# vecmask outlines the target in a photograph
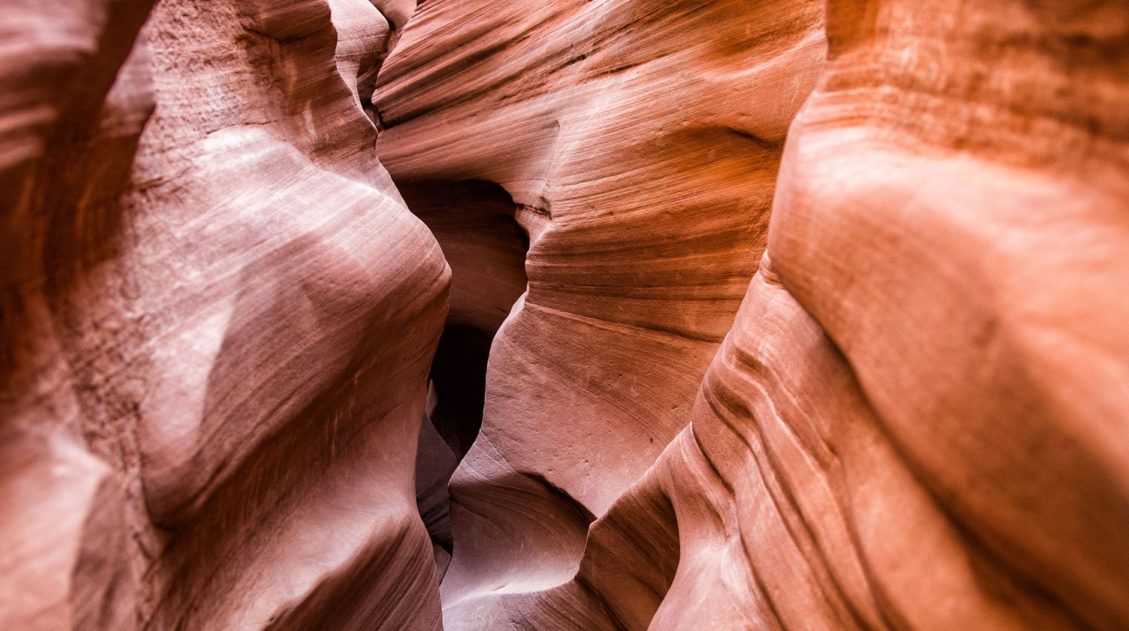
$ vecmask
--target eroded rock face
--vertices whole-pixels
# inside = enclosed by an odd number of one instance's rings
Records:
[[[23,170],[24,196],[4,212],[30,270],[5,284],[5,296],[24,308],[26,326],[9,328],[14,357],[5,391],[4,443],[6,499],[4,596],[1,627],[162,628],[439,627],[439,602],[431,547],[416,508],[413,458],[426,395],[428,367],[445,319],[449,270],[431,233],[409,213],[373,151],[377,131],[362,107],[357,84],[382,58],[392,31],[380,12],[367,1],[162,2],[151,12],[142,3],[108,3],[105,12],[132,10],[130,32],[124,18],[75,3],[73,19],[82,37],[68,55],[38,48],[71,19],[29,4],[14,65],[44,56],[54,63],[77,60],[60,75],[118,79],[78,105],[55,106],[51,99],[74,99],[64,81],[27,86],[26,111],[56,106],[60,114],[43,123],[35,164]],[[17,168],[17,149],[3,150]],[[12,121],[28,118],[13,108]]]
[[[492,350],[482,435],[453,480],[456,553],[443,587],[448,628],[563,628],[976,627],[1123,626],[1127,541],[1125,328],[1127,270],[1117,255],[1127,202],[1124,104],[1129,16],[1118,4],[1006,3],[985,7],[907,2],[830,2],[824,29],[820,5],[556,4],[531,13],[492,3],[429,3],[422,7],[379,77],[375,102],[389,128],[380,140],[383,154],[397,180],[484,178],[507,186],[531,235],[528,293],[508,320]],[[768,251],[752,276],[763,233],[753,229],[727,242],[730,226],[756,226],[756,196],[771,191],[782,132],[820,65],[822,33],[830,37],[829,61],[793,128],[778,181]],[[736,303],[717,278],[743,287],[752,279],[731,329]],[[688,410],[696,382],[723,329],[729,330]],[[749,206],[725,204],[727,190]]]
[[[641,476],[686,422],[701,376],[729,326],[761,251],[786,126],[814,83],[823,58],[822,2],[776,2],[753,8],[744,3],[563,2],[530,7],[515,2],[439,2],[422,4],[379,74],[374,102],[385,128],[378,143],[382,159],[402,187],[419,182],[485,180],[505,186],[517,207],[517,219],[530,234],[527,292],[501,327],[491,351],[481,432],[452,483],[455,554],[443,584],[447,628],[504,628],[516,613],[508,601],[568,581],[577,570],[589,525]]]
[[[0,9],[0,179],[2,194],[0,480],[0,627],[57,629],[286,628],[404,629],[1119,628],[1129,625],[1129,270],[1119,256],[1129,245],[1129,9],[1119,2],[858,0],[741,2],[402,0],[11,2]]]
[[[963,534],[964,555],[921,569],[921,576],[948,581],[955,618],[961,603],[970,622],[990,619],[954,590],[975,585],[1013,622],[1044,628],[1062,620],[1115,628],[1129,623],[1124,595],[1129,579],[1129,457],[1126,355],[1129,331],[1123,326],[1129,270],[1114,253],[1126,245],[1127,161],[1125,103],[1129,65],[1129,7],[1119,3],[1012,2],[963,10],[955,20],[957,5],[890,2],[837,7],[830,22],[832,63],[793,128],[781,175],[770,234],[770,269],[841,350],[890,443],[948,520],[932,519]],[[936,618],[936,606],[904,596],[902,615]],[[926,532],[940,536],[940,525],[897,529],[903,538]]]

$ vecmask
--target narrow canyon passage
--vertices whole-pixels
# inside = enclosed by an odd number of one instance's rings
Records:
[[[493,337],[526,287],[525,262],[528,237],[514,219],[516,205],[502,187],[483,182],[397,182],[410,211],[424,222],[437,240],[452,271],[448,317],[431,366],[428,411],[421,428],[416,467],[417,498],[422,518],[437,549],[437,561],[442,575],[453,547],[447,486],[457,464],[466,455],[479,432],[485,398],[487,366]]]
[[[645,631],[800,629],[1129,629],[1129,214],[1129,4],[1112,0],[763,0],[70,0],[0,4],[0,549],[0,629],[69,630]]]

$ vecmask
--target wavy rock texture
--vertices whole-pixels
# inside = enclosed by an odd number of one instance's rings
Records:
[[[530,6],[514,2],[426,2],[419,8],[378,76],[374,102],[385,129],[377,146],[399,185],[434,192],[460,182],[485,180],[505,187],[517,208],[516,217],[529,234],[528,290],[493,339],[480,434],[452,481],[455,554],[443,584],[446,628],[506,628],[526,595],[569,581],[578,568],[588,527],[645,471],[686,422],[701,376],[729,326],[763,246],[773,187],[787,125],[813,85],[824,54],[821,2],[740,3],[559,2]],[[551,626],[589,625],[563,618]]]
[[[557,3],[532,10],[491,2],[429,2],[419,10],[379,77],[375,102],[385,125],[381,153],[397,181],[490,180],[508,189],[531,236],[528,291],[493,342],[482,433],[452,483],[455,555],[442,587],[447,628],[1061,627],[1126,625],[1127,456],[1126,269],[1118,257],[1127,203],[1124,101],[1129,17],[1118,3],[919,3],[907,1],[831,2],[828,7],[829,64],[793,127],[779,180],[768,250],[724,343],[705,375],[692,412],[693,390],[753,271],[783,132],[821,60],[821,6],[798,3]]]
[[[273,2],[162,2],[150,13],[145,2],[75,3],[60,15],[51,4],[4,7],[5,26],[24,39],[5,40],[6,63],[5,83],[24,88],[7,101],[3,172],[22,193],[16,205],[5,207],[6,234],[21,245],[19,275],[4,279],[6,352],[4,437],[5,541],[1,626],[5,628],[366,628],[439,628],[439,603],[431,547],[415,506],[413,457],[424,406],[428,368],[445,319],[449,270],[432,235],[408,210],[374,154],[376,130],[362,106],[364,77],[371,79],[392,33],[387,21],[367,0]]]
[[[965,552],[916,575],[950,582],[953,625],[962,605],[971,623],[987,624],[997,614],[1007,623],[1046,627],[1066,622],[1113,628],[1129,624],[1125,598],[1129,577],[1129,389],[1129,329],[1124,328],[1129,270],[1115,253],[1129,244],[1125,210],[1129,201],[1129,124],[1123,102],[1129,94],[1129,8],[1120,3],[1009,2],[974,8],[960,3],[922,4],[907,1],[832,5],[830,66],[793,128],[781,175],[770,234],[770,269],[842,352],[891,445],[947,520],[893,521],[900,536],[958,533]],[[922,625],[942,625],[934,594],[917,602]],[[975,609],[961,593],[974,583],[994,602]],[[899,613],[914,623],[908,602]]]
[[[132,45],[150,9],[151,2],[73,2],[56,3],[50,9],[37,2],[10,2],[3,7],[0,55],[0,214],[0,382],[3,386],[0,401],[0,535],[5,543],[0,562],[0,627],[36,629],[116,627],[130,620],[137,591],[122,560],[129,534],[124,525],[126,505],[120,481],[109,464],[89,452],[81,435],[82,410],[71,372],[55,332],[48,300],[52,289],[66,279],[74,261],[48,259],[45,252],[60,245],[72,259],[96,257],[108,247],[93,237],[103,225],[96,213],[76,222],[75,199],[84,199],[93,207],[119,193],[138,135],[153,106],[148,94],[144,45]],[[76,177],[75,168],[83,168],[90,178]]]
[[[497,0],[78,0],[0,6],[0,330],[0,629],[408,629],[1129,628],[1129,270],[1120,256],[1129,246],[1129,9],[1117,1],[791,0],[501,2]]]

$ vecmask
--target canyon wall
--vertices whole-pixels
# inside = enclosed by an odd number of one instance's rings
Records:
[[[96,629],[370,628],[438,628],[440,613],[432,548],[416,507],[413,473],[429,367],[446,315],[449,269],[431,232],[408,211],[373,150],[377,131],[361,101],[393,32],[380,11],[366,0],[322,2],[199,2],[34,3],[4,7],[6,92],[4,114],[5,242],[20,246],[4,280],[5,377],[2,449],[4,500],[0,628]]]
[[[1126,628],[1129,618],[1129,265],[1129,7],[1115,1],[718,0],[713,2],[430,0],[69,0],[52,4],[15,0],[0,8],[0,196],[0,352],[0,629],[409,629]]]

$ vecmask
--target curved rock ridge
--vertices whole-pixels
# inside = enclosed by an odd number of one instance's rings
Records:
[[[820,6],[625,2],[557,3],[532,9],[493,2],[426,2],[379,75],[374,101],[387,128],[378,145],[396,181],[486,179],[506,186],[531,237],[528,291],[503,325],[491,351],[482,433],[452,481],[455,554],[442,587],[447,628],[1040,628],[1125,626],[1129,512],[1126,288],[1129,282],[1119,256],[1129,192],[1124,104],[1129,92],[1129,12],[1119,3],[1007,2],[978,7],[956,2],[831,0],[823,29]],[[768,209],[756,203],[777,182],[768,247],[731,328],[737,285],[743,292],[764,241],[761,229],[727,241],[728,220],[752,229]],[[778,181],[775,150],[820,64],[822,32],[831,43],[818,86],[792,125]],[[697,389],[697,381],[725,328],[730,331]]]
[[[1124,106],[1129,90],[1129,8],[1122,3],[1007,2],[975,7],[956,2],[923,4],[906,1],[832,4],[830,65],[793,126],[781,171],[769,239],[771,270],[842,352],[890,442],[929,495],[962,535],[976,580],[1013,607],[1025,626],[1050,627],[1062,622],[1116,629],[1129,623],[1124,595],[1129,581],[1129,332],[1124,325],[1129,271],[1116,254],[1128,244],[1129,124]],[[895,524],[902,537],[923,531]]]
[[[597,1],[407,0],[10,0],[0,10],[0,551],[0,629],[682,630],[687,629],[1119,629],[1129,627],[1129,307],[1129,5],[1113,0],[935,0]]]
[[[21,245],[17,274],[5,275],[4,492],[4,595],[0,600],[0,627],[53,629],[440,628],[437,582],[430,544],[416,507],[413,458],[425,402],[428,368],[446,316],[449,269],[431,232],[409,212],[374,152],[376,129],[360,102],[392,35],[387,19],[366,0],[179,1],[137,2],[18,4],[0,10],[14,39],[5,39],[4,85],[21,88],[4,102],[3,172],[21,197],[4,207],[5,235]]]
[[[49,629],[114,627],[130,621],[138,594],[123,555],[129,534],[124,522],[125,500],[113,467],[90,452],[80,434],[81,408],[48,305],[48,283],[58,283],[71,262],[50,260],[44,255],[56,239],[66,240],[68,256],[96,258],[111,245],[90,237],[74,245],[75,237],[96,236],[113,218],[90,212],[75,222],[74,198],[88,198],[95,205],[119,194],[141,128],[152,110],[144,45],[133,43],[150,10],[152,2],[62,2],[49,9],[39,2],[7,2],[2,9],[0,66],[0,200],[0,422],[0,536],[6,544],[0,558],[0,627]],[[87,180],[73,173],[76,164],[93,175]]]
[[[591,519],[603,515],[685,425],[702,375],[730,324],[765,242],[768,211],[787,125],[813,85],[824,55],[821,2],[715,3],[645,1],[522,3],[437,1],[421,4],[379,74],[373,102],[385,127],[377,143],[381,158],[401,187],[421,182],[492,181],[506,188],[517,208],[516,218],[529,234],[528,290],[504,322],[491,347],[481,432],[451,482],[454,556],[443,583],[446,628],[505,628],[512,616],[511,595],[537,592],[565,582],[576,572]]]

